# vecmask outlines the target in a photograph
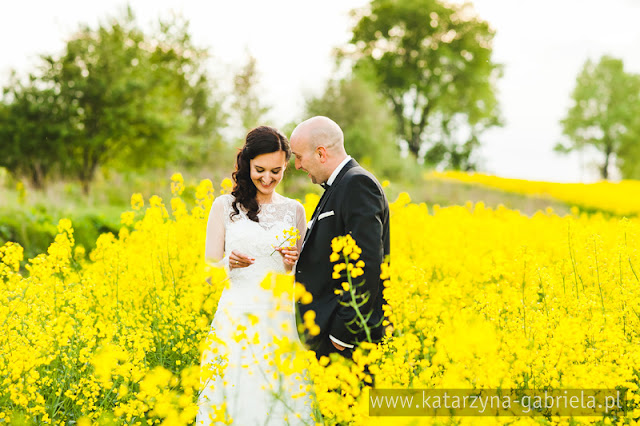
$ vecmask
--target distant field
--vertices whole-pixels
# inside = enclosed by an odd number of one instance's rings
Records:
[[[573,206],[577,206],[583,210],[608,212],[620,216],[633,216],[640,214],[640,181],[626,180],[616,183],[607,181],[603,181],[591,184],[571,183],[558,183],[539,181],[532,181],[517,179],[510,179],[478,173],[468,173],[452,171],[441,173],[429,173],[426,179],[453,182],[463,182],[477,187],[490,188],[514,194],[519,194],[542,198],[552,199]]]

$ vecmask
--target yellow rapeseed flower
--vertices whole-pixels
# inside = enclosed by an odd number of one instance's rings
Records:
[[[275,342],[266,358],[279,382],[285,372],[306,377],[313,390],[313,404],[327,424],[394,425],[399,419],[368,417],[368,392],[374,380],[377,388],[472,388],[627,388],[628,413],[617,421],[631,424],[640,411],[640,394],[636,372],[640,357],[636,346],[640,338],[640,219],[574,212],[562,218],[548,208],[528,217],[503,206],[493,209],[481,203],[444,207],[412,203],[408,195],[402,194],[390,204],[393,264],[382,263],[379,276],[384,280],[385,339],[378,343],[359,343],[353,351],[353,360],[320,358],[284,339]],[[221,292],[229,282],[224,270],[205,265],[202,253],[213,187],[205,182],[197,190],[199,202],[173,197],[169,216],[160,197],[153,197],[132,225],[100,236],[91,252],[75,244],[71,220],[60,221],[50,249],[25,262],[23,248],[12,242],[0,247],[0,366],[2,381],[0,398],[13,408],[0,414],[0,419],[9,425],[27,418],[37,423],[98,423],[109,416],[116,423],[194,424],[197,396],[209,378],[222,375],[228,361],[223,355],[224,342],[210,326]],[[345,299],[357,288],[337,284],[360,276],[366,262],[352,257],[362,252],[351,236],[333,239],[331,259],[338,281],[333,289]],[[290,275],[266,277],[263,288],[274,294],[277,309],[292,309],[294,300],[310,304],[312,295]],[[248,347],[261,345],[252,316],[232,337]],[[220,363],[209,369],[200,369],[201,352],[214,343]],[[300,325],[312,336],[321,333],[314,313],[306,313]],[[144,208],[141,194],[132,196],[133,213]],[[431,418],[401,418],[403,423],[431,424]],[[307,215],[317,203],[317,196],[305,197]],[[223,404],[214,408],[222,421],[230,421]],[[566,419],[553,417],[544,420],[550,424],[566,424]],[[518,423],[530,423],[532,419],[520,418]],[[445,423],[461,419],[440,419]]]
[[[141,193],[136,193],[131,196],[131,208],[136,211],[141,209],[144,205],[144,199]]]
[[[228,178],[224,178],[220,185],[221,187],[221,194],[225,194],[230,193],[233,188],[233,184],[232,180]]]

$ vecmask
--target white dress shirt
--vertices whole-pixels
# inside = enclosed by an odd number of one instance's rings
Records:
[[[335,180],[337,176],[344,167],[352,158],[349,154],[336,168],[330,176],[326,183],[327,185],[331,186],[332,184]]]

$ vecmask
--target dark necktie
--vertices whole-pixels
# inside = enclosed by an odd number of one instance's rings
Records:
[[[325,191],[331,186],[325,182],[323,183],[321,183],[320,185]]]

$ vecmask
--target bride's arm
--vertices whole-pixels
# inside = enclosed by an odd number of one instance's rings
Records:
[[[222,197],[218,197],[213,202],[208,219],[207,225],[205,247],[205,262],[211,266],[222,267],[229,271],[229,266],[228,257],[224,255],[225,243],[224,210],[224,201]]]

